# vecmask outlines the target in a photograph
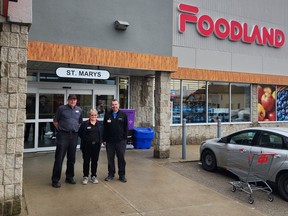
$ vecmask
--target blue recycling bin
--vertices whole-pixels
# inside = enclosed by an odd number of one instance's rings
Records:
[[[154,137],[154,131],[150,128],[134,128],[133,142],[135,150],[136,149],[149,149],[151,147],[151,143]]]

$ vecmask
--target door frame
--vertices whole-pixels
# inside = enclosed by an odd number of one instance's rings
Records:
[[[34,144],[34,148],[30,148],[24,149],[24,153],[27,152],[32,152],[49,151],[57,149],[55,146],[47,147],[38,147],[38,135],[39,122],[53,122],[53,118],[45,119],[39,119],[39,94],[47,93],[52,94],[64,94],[64,99],[63,104],[67,104],[67,99],[69,94],[74,94],[78,95],[85,94],[91,94],[92,98],[92,108],[96,108],[96,100],[95,102],[96,95],[113,95],[115,98],[117,94],[117,85],[105,85],[97,84],[99,85],[91,84],[77,84],[69,83],[69,87],[65,87],[68,85],[65,83],[41,83],[28,83],[27,94],[36,94],[35,107],[35,119],[27,119],[24,123],[34,123],[35,125]],[[85,121],[88,118],[84,118]]]

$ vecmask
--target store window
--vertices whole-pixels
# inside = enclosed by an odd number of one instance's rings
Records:
[[[230,104],[229,97],[229,84],[227,83],[213,82],[208,82],[208,108],[209,122],[213,122],[219,119],[223,122],[228,122],[229,120],[229,102]]]
[[[185,118],[187,123],[202,123],[206,122],[206,82],[202,81],[188,81],[184,80],[183,83],[183,118]]]
[[[171,123],[174,124],[180,124],[181,122],[181,84],[180,80],[171,80],[170,89],[170,100],[171,118]]]
[[[251,96],[250,91],[251,93],[250,85],[248,84],[231,84],[231,122],[246,122],[251,121]]]
[[[170,97],[171,119],[171,124],[181,124],[181,120],[185,118],[187,123],[210,123],[215,122],[219,119],[223,122],[251,122],[251,84],[245,84],[234,83],[214,82],[198,81],[188,80],[173,80],[172,78],[170,85]]]
[[[119,77],[119,98],[120,108],[125,109],[129,108],[128,107],[128,96],[129,82],[129,78],[127,77]]]

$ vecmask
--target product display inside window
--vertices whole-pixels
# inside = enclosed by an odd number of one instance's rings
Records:
[[[198,81],[183,81],[183,118],[185,118],[187,123],[202,123],[206,122],[206,82]]]
[[[229,85],[230,84],[226,83],[208,82],[208,122],[214,122],[218,120],[219,119],[223,122],[229,122]]]
[[[171,124],[181,124],[181,120],[186,119],[186,123],[212,123],[221,120],[221,122],[247,122],[251,121],[251,84],[229,83],[215,82],[179,80],[171,80],[170,98],[171,114]]]
[[[180,80],[171,80],[170,89],[170,100],[171,118],[171,123],[174,124],[180,124],[181,122],[181,94],[180,87],[181,85]]]

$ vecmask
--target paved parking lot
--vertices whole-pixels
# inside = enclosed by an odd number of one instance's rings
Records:
[[[219,170],[216,172],[208,172],[202,169],[201,165],[198,161],[188,162],[168,162],[162,165],[188,178],[214,190],[226,196],[235,200],[240,203],[254,208],[259,211],[268,216],[286,216],[288,212],[287,205],[288,203],[280,198],[276,191],[273,192],[274,196],[274,202],[268,202],[266,193],[257,190],[254,194],[254,204],[249,204],[247,200],[247,195],[243,192],[240,191],[232,192],[231,189],[230,181],[236,181],[236,177],[224,170]]]

